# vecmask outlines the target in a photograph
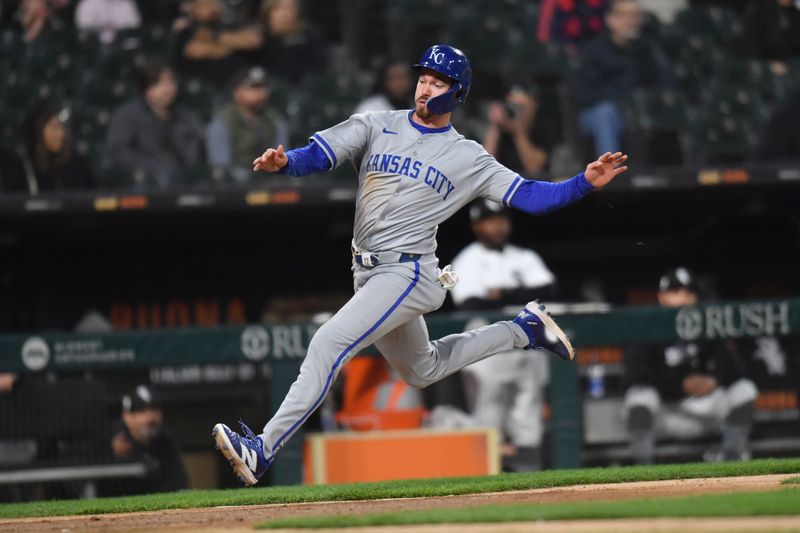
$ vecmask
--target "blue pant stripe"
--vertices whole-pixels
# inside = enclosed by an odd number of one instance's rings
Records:
[[[336,370],[348,354],[361,342],[381,325],[402,302],[414,288],[418,282],[420,274],[420,266],[419,261],[414,261],[415,271],[413,280],[407,288],[395,302],[380,318],[377,322],[355,341],[348,346],[339,356],[335,362],[328,375],[325,386],[321,394],[309,410],[278,439],[270,452],[271,457],[267,460],[271,462],[272,457],[280,447],[281,443],[289,436],[314,412],[325,397],[332,383]]]

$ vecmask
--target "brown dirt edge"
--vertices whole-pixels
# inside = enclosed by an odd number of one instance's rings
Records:
[[[56,531],[99,531],[131,533],[137,531],[192,531],[233,533],[237,531],[252,531],[253,525],[266,520],[302,516],[361,514],[437,508],[453,508],[494,504],[531,503],[560,503],[580,501],[606,501],[735,492],[751,492],[783,489],[782,481],[797,474],[776,474],[759,476],[712,478],[588,485],[432,498],[414,498],[377,500],[221,507],[96,515],[0,520],[0,530],[5,532]],[[790,521],[776,518],[776,531],[800,531],[800,517],[790,526]],[[425,530],[466,532],[473,530],[464,525],[445,526],[425,526]],[[663,531],[687,531],[677,525],[679,520]],[[760,525],[743,531],[769,531],[772,526],[766,528]],[[645,523],[652,525],[654,520],[625,521],[626,524]],[[557,526],[558,522],[536,523],[536,527]],[[389,530],[379,528],[359,529],[359,533]],[[741,531],[721,526],[708,531]],[[625,529],[586,529],[586,531],[629,531]],[[517,531],[510,524],[502,524],[502,531]],[[738,524],[748,522],[738,518],[727,522]],[[589,521],[609,526],[610,521]],[[701,522],[714,520],[692,519],[692,524]],[[661,531],[650,529],[630,529],[630,531]],[[540,531],[566,531],[566,529],[543,529]],[[529,522],[527,531],[537,531]],[[479,531],[490,531],[484,523]],[[692,530],[705,531],[692,525]]]

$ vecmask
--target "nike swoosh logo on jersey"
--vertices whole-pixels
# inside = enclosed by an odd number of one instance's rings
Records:
[[[383,128],[383,133],[386,134],[392,134],[396,135],[399,133],[386,129],[387,128]]]
[[[255,450],[251,450],[247,448],[244,444],[240,443],[241,453],[242,460],[243,460],[249,469],[253,472],[255,472],[257,463],[257,454]]]

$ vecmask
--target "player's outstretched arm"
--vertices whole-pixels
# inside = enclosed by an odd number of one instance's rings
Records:
[[[300,177],[331,170],[332,166],[331,161],[325,153],[316,142],[312,141],[304,147],[294,149],[284,152],[283,146],[279,145],[276,149],[269,148],[260,156],[253,161],[253,171],[263,170],[267,172],[283,174]]]
[[[503,203],[531,214],[544,214],[567,206],[577,201],[593,190],[604,186],[611,182],[616,176],[627,170],[627,166],[622,165],[629,157],[621,152],[613,153],[608,152],[602,155],[595,161],[586,166],[586,170],[570,179],[557,183],[518,179],[514,181],[506,195],[507,199]]]
[[[599,188],[603,187],[609,183],[618,175],[626,171],[628,167],[622,165],[629,157],[625,154],[618,152],[614,153],[606,152],[595,161],[587,165],[584,175],[587,182],[595,188]]]
[[[277,172],[288,163],[288,159],[284,150],[283,145],[279,145],[276,149],[271,148],[267,149],[264,153],[253,161],[253,170],[256,171],[261,170],[272,173]]]

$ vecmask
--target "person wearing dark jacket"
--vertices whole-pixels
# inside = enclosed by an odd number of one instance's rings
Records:
[[[53,106],[44,106],[44,109],[34,111],[25,122],[26,152],[30,170],[33,175],[30,185],[32,193],[55,191],[80,190],[93,189],[97,187],[97,182],[92,168],[87,158],[73,151],[70,137],[66,122],[66,112]]]
[[[135,185],[154,185],[165,187],[172,185],[179,174],[187,172],[202,163],[203,151],[202,124],[192,112],[175,105],[177,93],[177,83],[174,72],[168,64],[160,60],[152,60],[141,67],[139,74],[139,86],[142,96],[125,103],[112,114],[107,131],[105,153],[108,167],[131,173]]]
[[[666,58],[655,44],[640,36],[642,21],[640,8],[636,0],[613,0],[605,17],[608,32],[598,36],[586,44],[581,51],[581,65],[575,76],[574,95],[579,108],[579,124],[582,131],[591,136],[597,153],[616,152],[621,148],[624,126],[619,103],[629,97],[634,89],[641,87],[657,87],[671,84],[672,78]]]
[[[743,363],[733,346],[724,340],[631,345],[624,353],[627,387],[624,402],[624,409],[634,461],[638,464],[650,464],[654,461],[655,443],[657,436],[676,438],[694,438],[716,431],[722,432],[722,457],[727,460],[742,460],[749,456],[749,437],[757,391],[753,382],[746,378]],[[681,267],[664,274],[660,280],[658,297],[661,306],[678,307],[695,305],[698,300],[698,291],[694,276],[688,269]]]
[[[299,82],[310,73],[318,72],[325,67],[327,52],[327,44],[317,29],[307,23],[302,14],[302,5],[300,0],[263,0],[260,16],[264,28],[260,47],[253,55],[255,62],[276,77],[295,83]]]
[[[140,385],[122,397],[122,417],[112,430],[111,449],[114,458],[121,461],[140,462],[144,463],[148,472],[143,478],[128,478],[100,483],[99,490],[102,496],[116,496],[178,491],[188,488],[188,480],[186,471],[175,441],[162,427],[163,414],[157,398],[147,386]]]

